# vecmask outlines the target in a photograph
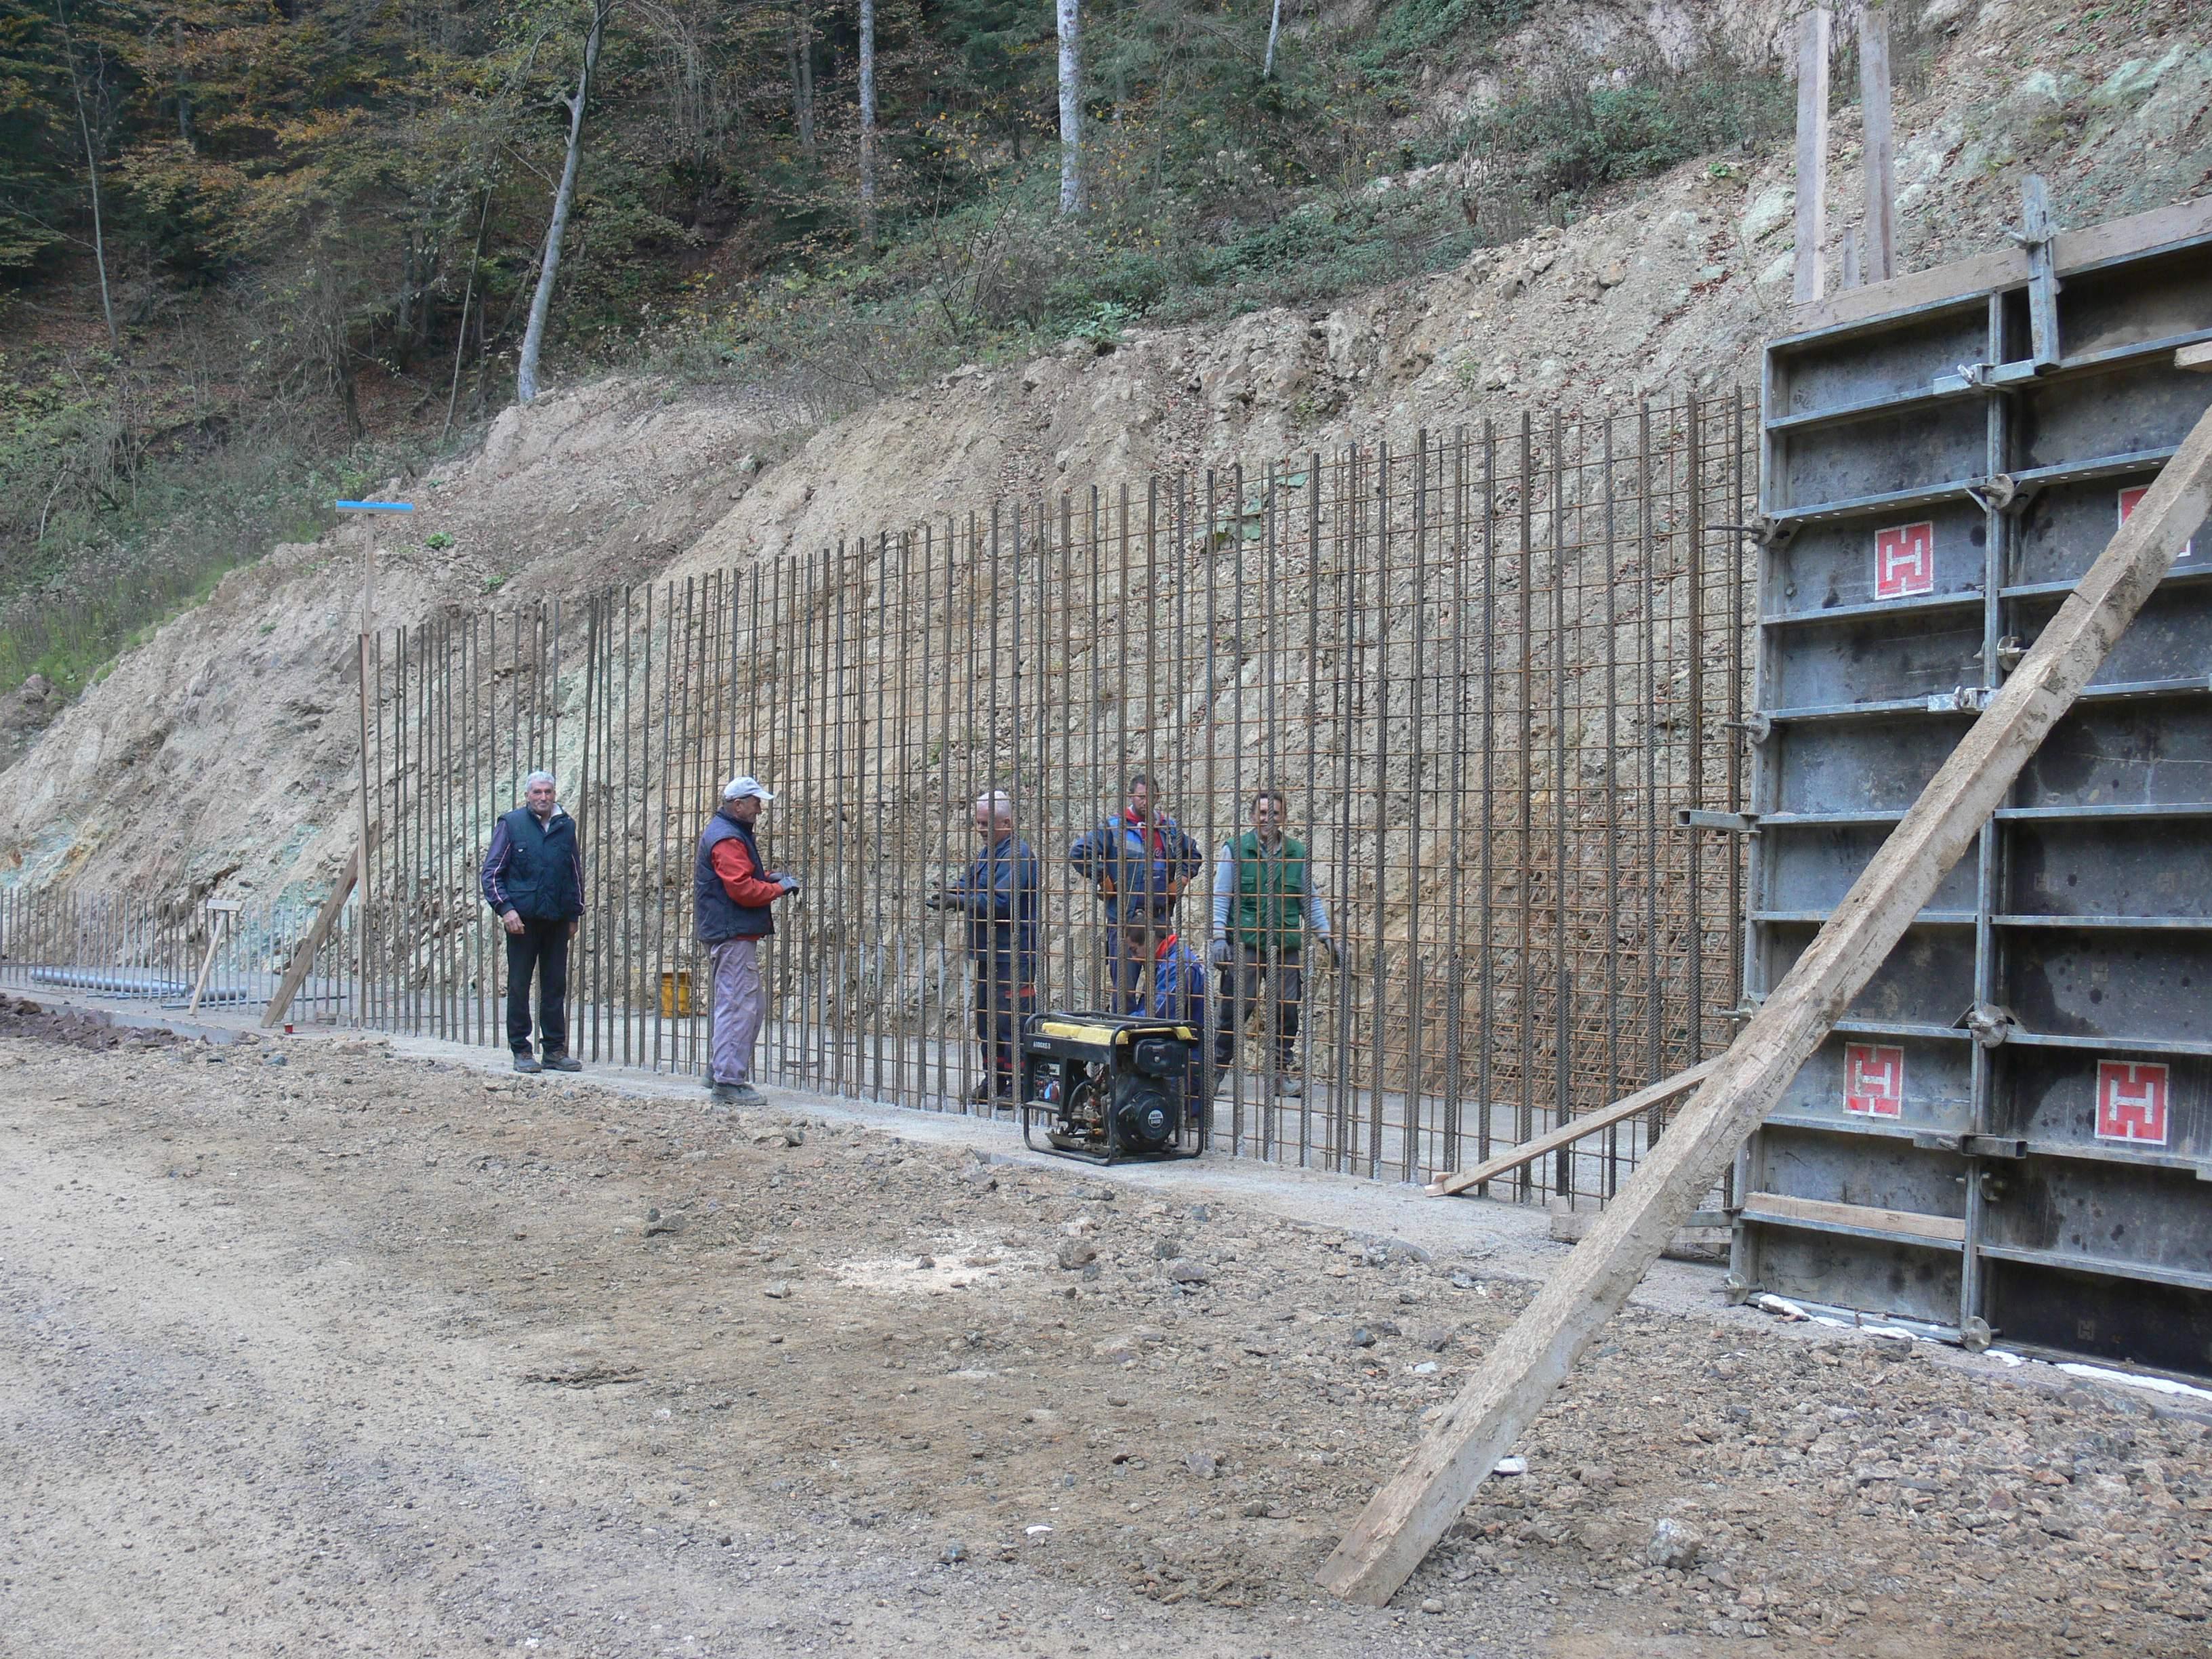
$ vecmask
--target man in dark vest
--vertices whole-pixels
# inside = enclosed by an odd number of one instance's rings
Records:
[[[1287,1097],[1303,1092],[1293,1069],[1303,994],[1303,945],[1309,927],[1335,963],[1340,957],[1312,873],[1307,845],[1285,833],[1286,802],[1282,792],[1268,788],[1254,798],[1252,830],[1220,848],[1216,868],[1212,958],[1221,972],[1221,1020],[1215,1042],[1216,1066],[1225,1073],[1233,1062],[1238,1030],[1259,1011],[1263,988],[1271,994],[1278,1090]]]
[[[569,942],[583,908],[584,882],[580,851],[574,819],[556,805],[555,780],[550,773],[534,770],[525,781],[525,804],[498,819],[481,872],[481,893],[506,930],[507,964],[507,1027],[516,1072],[579,1071],[581,1065],[568,1054],[565,997]],[[544,1060],[533,1057],[531,988],[533,975],[538,981],[537,1028]]]
[[[756,778],[741,775],[725,785],[721,805],[700,837],[695,860],[695,912],[699,938],[709,951],[713,970],[713,1025],[708,1084],[718,1103],[741,1108],[758,1108],[767,1102],[750,1080],[752,1054],[764,1019],[765,1000],[758,969],[757,943],[775,931],[770,907],[775,900],[800,890],[796,877],[769,871],[758,848],[755,829],[762,806],[775,799]]]

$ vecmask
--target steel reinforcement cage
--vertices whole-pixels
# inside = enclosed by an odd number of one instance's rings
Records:
[[[1743,806],[1751,403],[1733,393],[1588,422],[1552,417],[1024,502],[573,603],[459,614],[379,634],[371,643],[362,771],[377,831],[367,890],[318,957],[302,1015],[476,1042],[502,1043],[503,952],[476,879],[491,825],[534,767],[556,770],[586,847],[588,893],[571,973],[573,1047],[588,1061],[696,1072],[708,1052],[708,975],[690,920],[693,844],[729,774],[754,772],[778,793],[762,824],[769,856],[805,879],[766,959],[772,1006],[760,1060],[767,1081],[961,1110],[979,1073],[962,935],[922,902],[972,855],[971,802],[1006,789],[1043,872],[1039,1007],[1094,1007],[1104,1000],[1100,905],[1066,860],[1070,842],[1120,807],[1128,775],[1144,771],[1205,854],[1178,916],[1194,945],[1209,938],[1216,849],[1243,829],[1256,791],[1283,788],[1344,957],[1339,969],[1310,946],[1288,1098],[1268,1042],[1242,1042],[1217,1102],[1216,1145],[1241,1154],[1410,1181],[1500,1152],[1724,1046],[1741,989],[1741,843],[1680,827],[1679,812]],[[77,896],[16,894],[0,915],[9,976],[122,966],[121,939],[177,977],[204,921]],[[1654,1112],[1499,1182],[1501,1194],[1604,1198],[1661,1127]],[[272,982],[291,948],[281,928],[247,916],[225,949],[224,991]]]

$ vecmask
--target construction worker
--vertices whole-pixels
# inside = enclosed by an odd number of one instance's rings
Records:
[[[695,859],[695,913],[699,939],[709,950],[713,972],[713,1024],[708,1084],[717,1103],[744,1109],[762,1107],[767,1100],[750,1081],[752,1054],[765,1015],[765,1000],[758,969],[759,939],[775,933],[772,903],[800,890],[797,877],[769,870],[757,845],[756,828],[761,808],[775,799],[754,776],[740,775],[725,784],[720,807],[701,835]]]
[[[531,772],[525,781],[525,803],[498,818],[479,874],[482,895],[505,929],[507,962],[507,1024],[514,1067],[519,1073],[576,1072],[582,1067],[568,1052],[565,998],[569,942],[583,909],[584,881],[580,850],[574,819],[558,807],[555,777],[543,770]],[[543,1060],[533,1056],[531,994],[533,976],[537,982],[537,1029]]]
[[[982,1058],[979,1079],[971,1097],[977,1105],[1016,1100],[1018,1075],[1018,1042],[1022,1021],[1035,1012],[1039,868],[1032,848],[1016,836],[1013,802],[1008,793],[994,791],[974,802],[974,821],[982,848],[962,880],[927,901],[932,908],[955,908],[968,919],[969,946],[975,970],[975,1022]]]
[[[1264,990],[1272,1004],[1277,1088],[1283,1096],[1297,1097],[1303,1086],[1293,1071],[1303,992],[1303,945],[1310,927],[1335,965],[1341,961],[1312,872],[1307,845],[1285,833],[1287,806],[1284,793],[1270,787],[1254,797],[1252,829],[1219,849],[1215,874],[1211,958],[1221,975],[1222,1022],[1215,1037],[1216,1069],[1225,1073],[1234,1062],[1237,1034],[1248,1018],[1256,1018]]]
[[[1197,1038],[1182,1090],[1193,1121],[1201,1117],[1210,1097],[1203,1078],[1204,1045],[1207,1017],[1206,967],[1200,956],[1183,943],[1170,921],[1139,915],[1119,927],[1127,958],[1151,967],[1150,986],[1131,993],[1123,1011],[1128,1015],[1187,1024]]]
[[[1131,921],[1169,921],[1185,885],[1202,867],[1202,849],[1155,803],[1156,786],[1150,775],[1139,773],[1128,781],[1124,810],[1078,840],[1070,849],[1070,863],[1080,877],[1095,884],[1103,908],[1108,1007],[1123,1006],[1134,994],[1146,964],[1127,951],[1123,924]]]

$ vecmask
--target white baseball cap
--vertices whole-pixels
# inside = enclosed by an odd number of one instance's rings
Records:
[[[751,797],[765,802],[772,802],[776,798],[754,777],[750,775],[740,775],[729,780],[722,792],[722,797],[726,801]]]

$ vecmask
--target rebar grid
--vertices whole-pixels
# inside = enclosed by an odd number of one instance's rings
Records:
[[[1239,1154],[1411,1182],[1495,1154],[1693,1061],[1727,1040],[1726,1013],[1741,1001],[1741,864],[1739,842],[1675,827],[1677,808],[1742,806],[1748,403],[1736,393],[1589,422],[1547,418],[996,507],[731,571],[385,632],[373,644],[362,755],[379,838],[370,862],[364,980],[346,984],[351,945],[325,947],[329,999],[369,1026],[498,1044],[504,952],[475,887],[490,827],[536,766],[556,771],[586,846],[587,895],[571,968],[571,1045],[586,1060],[696,1073],[707,1056],[708,973],[690,921],[693,845],[732,772],[754,772],[778,793],[761,823],[766,856],[805,882],[765,959],[772,1007],[759,1068],[769,1081],[957,1110],[980,1077],[962,932],[922,906],[974,854],[969,803],[1004,788],[1042,871],[1037,1006],[1105,1007],[1103,911],[1066,859],[1071,842],[1120,808],[1128,775],[1143,771],[1204,855],[1178,913],[1184,937],[1202,951],[1210,931],[1215,859],[1266,786],[1284,789],[1344,958],[1338,969],[1310,942],[1291,1099],[1258,1026],[1244,1033],[1216,1100],[1216,1143]],[[1510,1178],[1516,1195],[1608,1196],[1659,1128],[1655,1113]],[[85,957],[51,925],[11,934],[7,966]]]

